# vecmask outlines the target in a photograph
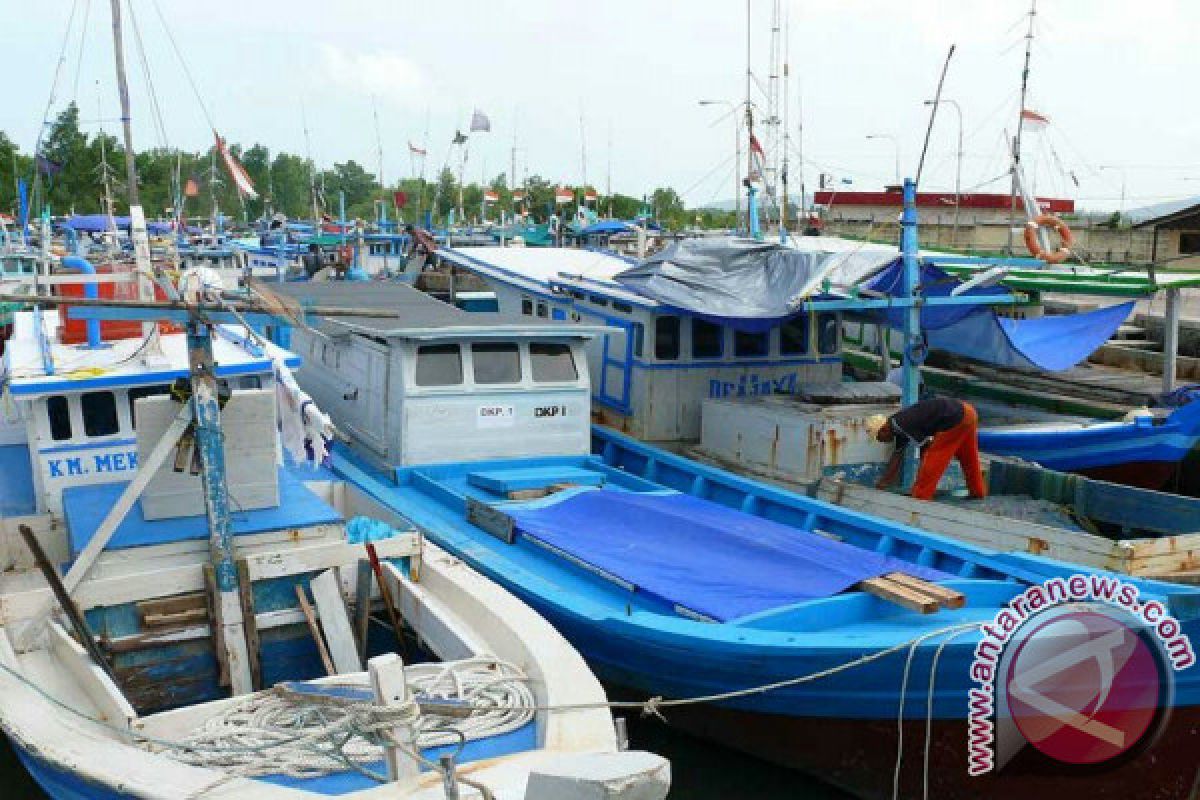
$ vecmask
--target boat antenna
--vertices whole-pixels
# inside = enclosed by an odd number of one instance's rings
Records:
[[[376,96],[372,94],[372,107],[377,146],[378,180],[380,187],[380,212],[382,216],[381,221],[386,223],[387,212],[386,211],[386,192],[384,180],[384,163],[383,150]]]
[[[956,48],[956,44],[951,44],[945,59],[938,83],[933,102],[931,106],[929,118],[916,174],[915,183],[919,188],[928,147],[935,119],[940,103],[944,82],[951,60]]]
[[[1032,46],[1034,39],[1034,26],[1036,14],[1036,0],[1031,0],[1025,37],[1026,41],[1021,79],[1020,98],[1016,131],[1012,144],[1012,177],[1010,187],[1010,213],[1008,231],[1008,248],[1011,254],[1013,244],[1013,228],[1016,223],[1016,207],[1018,191],[1017,176],[1020,167],[1023,124],[1026,105]]]
[[[316,169],[312,154],[310,131],[307,120],[306,107],[303,96],[300,97],[300,106],[305,146],[305,153],[308,164],[310,191],[314,222],[318,227],[318,233],[320,232],[319,228],[320,220],[319,200],[316,182]]]
[[[789,75],[788,51],[790,32],[790,15],[785,11],[783,39],[783,47],[781,52],[782,66],[782,118],[783,138],[781,155],[782,159],[782,164],[779,176],[781,187],[780,222],[780,243],[786,243],[787,239],[788,198],[788,174],[790,141],[789,120],[789,97],[788,93]]]

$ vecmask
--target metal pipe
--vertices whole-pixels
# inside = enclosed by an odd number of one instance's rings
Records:
[[[83,274],[96,275],[95,267],[83,257],[74,255],[64,257],[61,263],[64,268],[77,270]],[[88,349],[98,349],[103,346],[100,327],[100,320],[86,319],[87,345]],[[98,287],[96,283],[89,282],[84,284],[84,298],[95,300],[99,299]]]
[[[903,181],[903,208],[901,218],[901,256],[903,268],[903,280],[904,298],[911,303],[904,313],[902,363],[903,368],[902,393],[902,407],[907,408],[917,402],[919,390],[920,364],[914,357],[922,345],[920,319],[920,306],[915,302],[920,275],[918,255],[916,197],[916,184],[911,178]],[[909,486],[915,476],[916,466],[916,447],[908,447],[906,451],[904,470],[905,485]]]

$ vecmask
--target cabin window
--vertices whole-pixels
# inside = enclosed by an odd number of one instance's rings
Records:
[[[637,358],[642,358],[644,353],[644,327],[642,323],[634,323],[632,327],[633,339],[634,345],[633,349],[634,353]]]
[[[780,327],[780,354],[788,355],[804,354],[808,352],[809,324],[809,317],[805,315],[797,315],[786,321]]]
[[[575,365],[570,346],[565,344],[551,343],[531,343],[529,347],[533,380],[537,382],[554,382],[577,381],[578,373]]]
[[[533,302],[531,298],[524,295],[521,299],[521,315],[532,316],[533,314]]]
[[[169,387],[165,385],[158,385],[154,386],[146,386],[131,388],[128,392],[129,409],[131,422],[136,428],[136,401],[141,398],[151,396],[164,395],[169,393]]]
[[[692,331],[692,351],[693,357],[699,359],[720,358],[723,353],[723,347],[724,329],[721,325],[697,318],[693,318],[691,323]]]
[[[608,306],[609,302],[607,298],[600,296],[594,295],[590,295],[589,299],[592,304],[599,306]]]
[[[734,331],[734,348],[736,357],[766,357],[769,352],[769,333],[751,333],[740,331]]]
[[[87,392],[81,395],[81,409],[85,434],[94,437],[113,435],[118,432],[119,428],[116,399],[112,391]]]
[[[1196,232],[1181,232],[1179,240],[1179,254],[1184,255],[1195,254],[1200,253],[1200,233]]]
[[[63,396],[51,396],[46,399],[47,412],[51,438],[56,441],[68,440],[72,438],[72,429],[67,398]]]
[[[840,320],[837,314],[824,314],[817,317],[817,338],[818,354],[823,355],[835,355],[839,352],[840,344]]]
[[[612,307],[615,311],[625,313],[632,313],[632,306],[627,303],[613,300]]]
[[[548,314],[547,309],[547,304],[544,302],[537,302],[537,317],[542,318],[546,318]]]
[[[576,290],[569,290],[568,292],[571,297],[577,300],[582,300],[585,298],[585,294],[583,292]]]
[[[519,382],[521,378],[519,350],[516,343],[489,343],[473,343],[472,348],[474,367],[474,381],[478,384],[506,384]]]
[[[655,320],[655,359],[665,361],[678,360],[680,353],[680,318],[675,316],[658,316]]]
[[[460,347],[456,344],[448,345],[430,345],[417,347],[417,356],[415,381],[418,386],[445,386],[462,384],[463,374]]]
[[[247,375],[241,377],[238,383],[238,388],[243,389],[262,389],[262,375]],[[337,358],[339,351],[335,349],[335,364],[339,358]]]

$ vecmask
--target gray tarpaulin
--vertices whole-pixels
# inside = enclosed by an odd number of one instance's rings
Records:
[[[896,248],[879,248],[858,243],[834,244],[835,240],[816,238],[805,240],[803,249],[741,238],[722,237],[685,239],[674,243],[630,269],[615,276],[616,282],[663,304],[746,331],[762,331],[795,314],[800,302],[818,290],[827,277],[839,284],[855,283],[895,258]]]

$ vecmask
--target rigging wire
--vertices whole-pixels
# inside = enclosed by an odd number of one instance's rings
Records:
[[[33,151],[34,155],[33,200],[32,205],[36,204],[36,200],[41,181],[41,171],[37,164],[37,156],[40,155],[42,141],[49,123],[50,112],[54,104],[62,69],[65,63],[70,37],[78,7],[78,0],[73,0],[56,65],[48,98],[36,139]]]
[[[161,146],[165,149],[168,147],[168,142],[163,114],[154,85],[145,48],[133,2],[129,0],[128,5],[129,15],[132,25],[139,63],[145,80],[150,103],[152,120]]]
[[[78,96],[79,85],[87,40],[87,30],[90,11],[91,0],[85,0],[84,9],[80,30],[80,41],[77,59],[75,75],[73,83],[72,98],[72,103],[76,103]]]
[[[198,86],[190,69],[176,41],[172,31],[167,23],[157,0],[151,0],[158,17],[170,44],[180,64],[204,116],[210,128],[215,131],[216,127],[212,117],[199,91]]]

